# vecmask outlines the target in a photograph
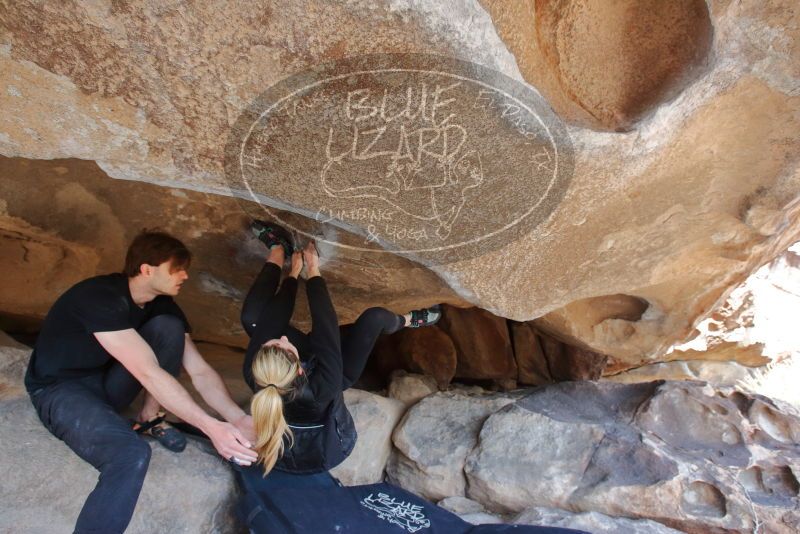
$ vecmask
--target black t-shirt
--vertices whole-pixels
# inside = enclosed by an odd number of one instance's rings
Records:
[[[157,297],[141,308],[134,303],[130,293],[127,276],[123,274],[111,274],[91,278],[78,283],[58,298],[47,314],[30,360],[25,379],[26,388],[30,392],[64,380],[83,377],[104,371],[114,358],[102,347],[93,334],[97,332],[115,331],[139,328],[151,318],[164,314],[174,315],[182,320],[188,333],[192,331],[183,312],[171,297],[163,295]]]

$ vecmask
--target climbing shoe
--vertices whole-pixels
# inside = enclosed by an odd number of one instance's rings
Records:
[[[278,245],[283,246],[286,259],[290,258],[294,250],[294,241],[290,232],[277,225],[259,220],[254,220],[250,227],[257,238],[261,241],[269,248]]]
[[[173,452],[182,452],[187,445],[187,441],[184,435],[178,430],[174,428],[165,421],[165,412],[159,412],[156,417],[144,422],[133,422],[133,430],[139,434],[151,436],[163,446]]]
[[[417,328],[426,326],[430,326],[438,322],[442,315],[441,305],[436,305],[425,309],[415,310],[411,311],[411,319],[409,327],[412,328]]]

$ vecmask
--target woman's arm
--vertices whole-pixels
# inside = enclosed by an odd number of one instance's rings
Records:
[[[183,357],[183,365],[190,377],[195,388],[207,404],[223,417],[227,421],[237,427],[252,443],[256,438],[253,430],[251,418],[234,402],[228,389],[219,373],[210,366],[202,356],[188,334],[186,334],[185,347]]]
[[[321,276],[316,276],[307,280],[306,285],[310,310],[312,318],[312,330],[309,336],[309,343],[316,358],[314,371],[309,378],[309,385],[320,408],[324,409],[341,390],[343,377],[343,369],[339,328],[336,314],[328,293],[325,281]]]
[[[319,257],[312,241],[304,250],[303,255],[308,276],[306,287],[312,322],[312,330],[309,336],[309,344],[316,357],[315,370],[309,378],[309,386],[320,409],[324,409],[341,391],[343,372],[340,335],[337,316],[329,295],[326,284],[319,271]]]

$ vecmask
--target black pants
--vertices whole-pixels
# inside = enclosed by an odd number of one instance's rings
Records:
[[[290,277],[280,284],[281,268],[275,264],[267,262],[253,284],[244,301],[241,318],[244,329],[257,345],[285,334],[290,342],[295,345],[301,355],[310,353],[308,335],[289,325],[293,312],[297,285],[297,281]],[[340,328],[343,375],[342,391],[351,387],[362,374],[368,358],[379,336],[396,332],[404,326],[405,318],[384,308],[373,307],[364,311],[354,323]],[[252,370],[246,366],[244,370],[246,378],[252,376]]]
[[[65,442],[76,454],[100,471],[98,483],[85,502],[77,520],[75,533],[122,533],[128,526],[141,490],[148,467],[151,454],[150,446],[133,431],[129,422],[117,413],[131,403],[142,389],[141,385],[119,362],[115,361],[106,372],[55,384],[36,391],[30,396],[43,425],[54,435]],[[183,321],[173,316],[161,315],[150,320],[138,330],[154,351],[161,367],[176,377],[180,370],[185,341]]]

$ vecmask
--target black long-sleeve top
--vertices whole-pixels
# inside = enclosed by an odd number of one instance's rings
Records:
[[[308,279],[305,284],[311,313],[312,329],[307,335],[289,325],[294,306],[298,281],[290,276],[284,280],[278,293],[265,299],[260,288],[271,286],[274,292],[276,268],[278,277],[281,269],[276,265],[267,264],[259,276],[245,302],[245,309],[254,309],[252,304],[255,298],[261,297],[260,308],[257,319],[243,317],[243,323],[251,338],[245,357],[243,372],[246,381],[254,392],[259,388],[255,383],[252,373],[252,362],[262,345],[269,340],[280,338],[283,334],[296,346],[306,372],[297,380],[297,390],[284,397],[284,415],[290,423],[312,423],[320,421],[336,395],[342,394],[343,372],[340,335],[337,316],[323,278],[319,276]]]

